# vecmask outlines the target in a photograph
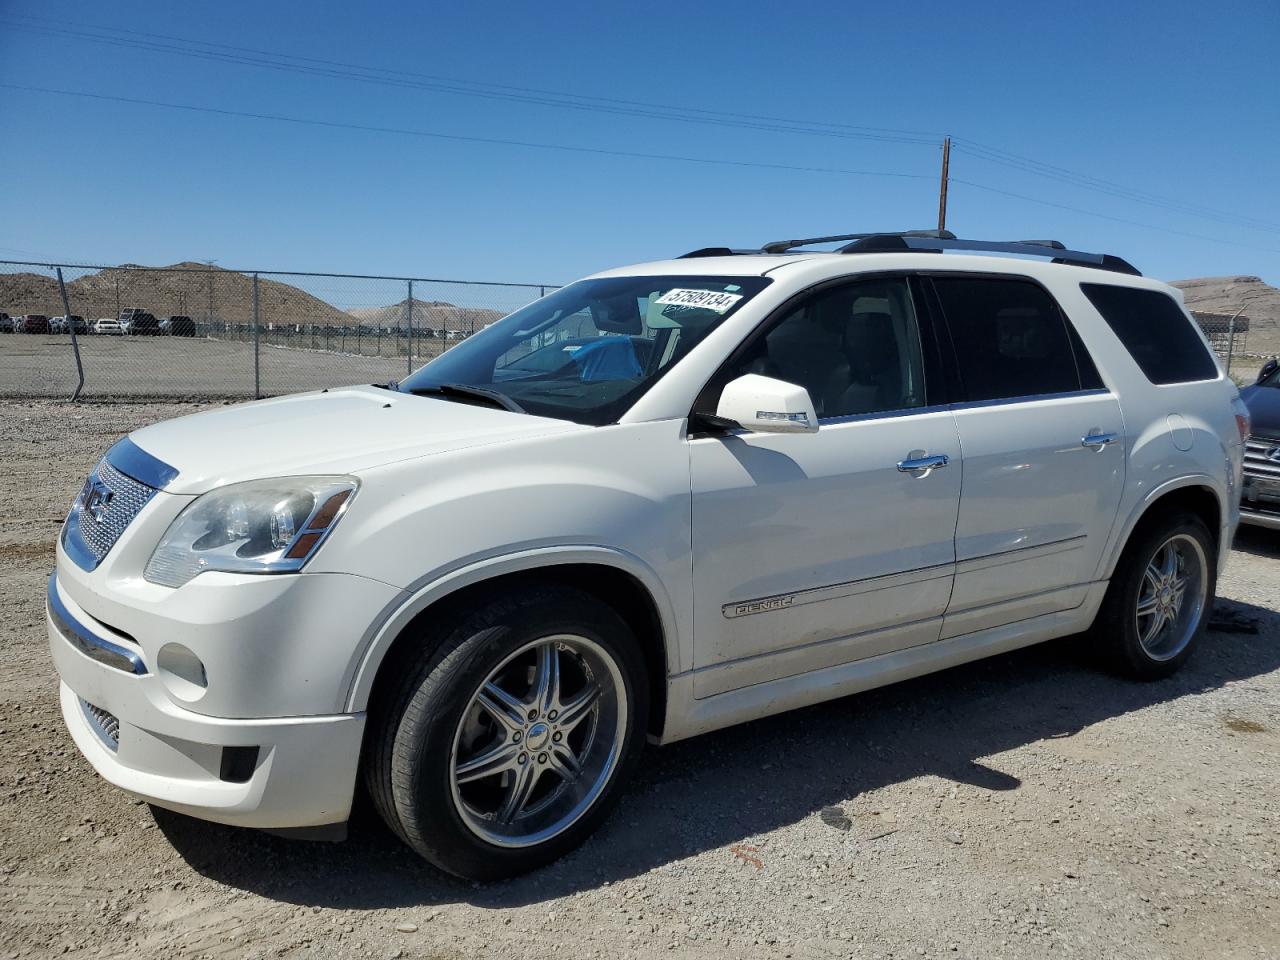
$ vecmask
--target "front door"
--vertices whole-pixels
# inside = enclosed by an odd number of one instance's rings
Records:
[[[961,483],[960,451],[954,417],[946,406],[930,407],[924,357],[932,332],[917,322],[916,292],[905,277],[860,280],[824,288],[787,310],[722,371],[718,383],[752,371],[806,387],[820,418],[815,434],[738,433],[690,438],[695,636],[696,696],[701,697],[937,640],[952,586],[955,530]],[[941,455],[947,464],[922,465]]]
[[[1124,484],[1125,438],[1119,402],[1102,382],[1086,348],[1049,292],[1027,278],[950,275],[931,278],[954,345],[958,401],[953,407],[964,458],[964,486],[956,532],[956,578],[943,638],[1077,607],[1083,601],[1112,527]]]

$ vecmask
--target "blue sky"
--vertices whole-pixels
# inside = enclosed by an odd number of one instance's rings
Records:
[[[1280,193],[1274,181],[1280,146],[1280,5],[1270,2],[1049,3],[657,2],[638,4],[227,2],[204,4],[118,0],[109,5],[45,0],[0,0],[0,82],[350,125],[417,131],[419,135],[257,119],[0,87],[0,258],[155,264],[211,258],[226,266],[543,282],[565,281],[612,265],[673,255],[702,245],[754,245],[780,237],[935,226],[940,136],[956,136],[948,226],[964,236],[988,239],[1051,238],[1128,257],[1147,274],[1168,279],[1249,272],[1280,285]],[[779,121],[695,122],[526,102],[531,90],[663,105],[688,118],[737,114],[828,126],[829,137],[775,129]],[[194,57],[193,48],[243,60],[227,47],[252,48],[327,75]],[[381,69],[382,84],[329,75],[352,72],[317,60]],[[776,166],[742,166],[616,156],[609,150]],[[571,151],[428,137],[425,133],[576,147]],[[992,149],[1070,172],[1044,177]],[[878,172],[881,176],[782,169],[778,166]],[[179,48],[181,52],[118,45],[120,40]]]

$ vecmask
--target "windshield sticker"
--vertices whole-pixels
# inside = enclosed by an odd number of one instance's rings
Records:
[[[671,305],[700,308],[710,310],[718,314],[724,314],[743,298],[743,295],[696,289],[675,288],[669,291],[653,303],[660,305]]]

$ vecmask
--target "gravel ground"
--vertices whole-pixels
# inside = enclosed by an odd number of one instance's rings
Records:
[[[103,335],[79,338],[85,377],[83,396],[90,400],[112,397],[187,399],[235,395],[252,399],[255,389],[253,343],[211,339]],[[339,338],[333,339],[334,350],[306,349],[307,338],[299,337],[295,348],[264,341],[259,356],[259,382],[265,396],[357,383],[384,382],[407,375],[406,357],[391,355],[399,344],[390,339],[379,345],[388,355],[383,357],[359,355],[355,350],[355,337],[348,338],[352,352],[341,352]],[[0,335],[0,398],[69,398],[78,382],[70,336],[46,335]],[[440,352],[439,340],[415,340],[415,369]],[[375,341],[366,337],[361,349],[372,354]]]
[[[63,733],[43,628],[43,589],[63,511],[99,453],[126,429],[201,408],[177,405],[80,406],[0,404],[0,454],[8,481],[0,510],[0,639],[7,667],[0,677],[0,957],[544,957],[1015,957],[1266,958],[1280,955],[1280,535],[1245,529],[1221,581],[1222,607],[1258,622],[1258,633],[1215,632],[1178,677],[1147,685],[1119,681],[1086,665],[1065,640],[649,752],[641,774],[610,821],[584,848],[543,872],[507,884],[470,885],[443,878],[399,846],[364,809],[344,844],[305,843],[204,824],[134,803],[98,779]]]

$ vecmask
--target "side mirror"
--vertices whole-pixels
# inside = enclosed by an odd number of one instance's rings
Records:
[[[754,374],[747,374],[728,383],[723,389],[716,413],[717,418],[733,421],[748,431],[762,433],[812,433],[818,430],[817,413],[806,388],[777,379]]]
[[[1275,356],[1264,363],[1259,372],[1256,382],[1260,383],[1272,374],[1280,365],[1280,361]]]

